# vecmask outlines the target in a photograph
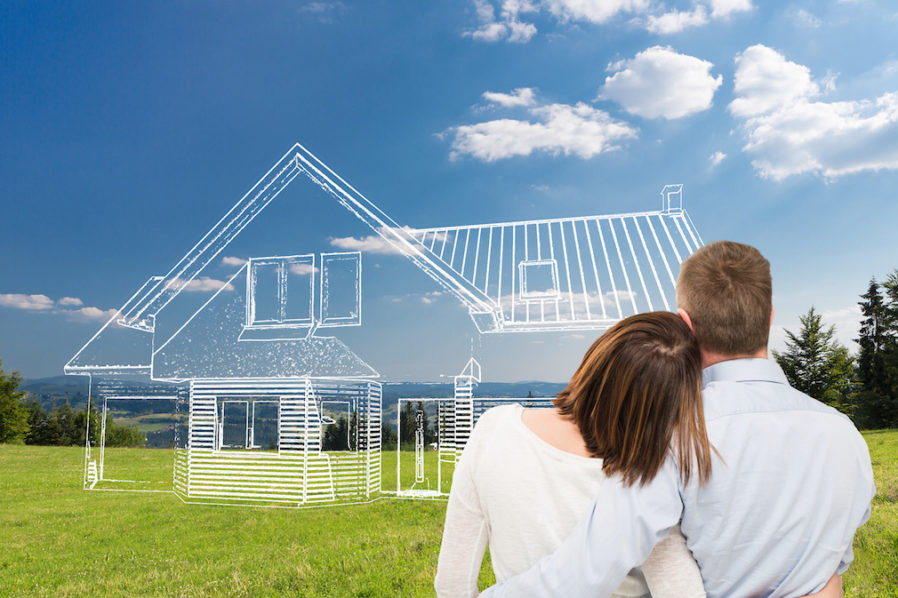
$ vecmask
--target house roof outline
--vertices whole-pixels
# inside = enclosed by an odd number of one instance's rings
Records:
[[[490,301],[475,288],[433,259],[419,242],[405,229],[302,146],[297,143],[230,209],[170,271],[148,289],[119,319],[123,325],[152,330],[154,316],[210,263],[217,257],[220,253],[298,174],[302,173],[332,196],[348,211],[370,227],[374,232],[408,257],[423,271],[473,311],[491,311]]]
[[[577,223],[606,223],[610,228],[628,295],[634,312],[638,311],[633,288],[645,290],[649,287],[638,263],[639,286],[631,282],[614,226],[622,226],[630,253],[636,259],[636,248],[641,244],[648,261],[665,308],[670,307],[660,281],[665,271],[670,282],[676,281],[667,259],[660,276],[661,263],[655,264],[647,247],[653,242],[664,257],[661,238],[666,238],[676,257],[676,265],[682,260],[681,248],[687,255],[703,244],[689,216],[682,208],[682,185],[666,186],[662,192],[662,209],[657,211],[609,215],[414,229],[404,228],[297,142],[164,276],[151,276],[76,354],[64,368],[67,373],[106,370],[110,372],[152,372],[152,357],[169,343],[212,299],[203,304],[178,330],[158,347],[152,347],[150,363],[134,364],[78,365],[79,357],[114,323],[150,337],[155,345],[155,316],[219,255],[223,249],[301,173],[305,175],[382,238],[398,250],[467,308],[479,333],[522,331],[563,330],[575,328],[606,328],[624,316],[608,252],[603,240],[603,252],[618,317],[609,317],[602,303],[603,318],[593,317],[589,306],[593,300],[587,287],[582,250],[577,247],[578,269],[572,280],[566,248],[564,277],[571,319],[562,320],[555,300],[556,318],[545,319],[546,308],[553,309],[552,300],[515,297],[514,250],[512,256],[511,308],[503,304],[507,299],[500,290],[496,298],[490,295],[489,284],[478,285],[476,270],[478,257],[474,259],[474,273],[469,279],[465,274],[471,232],[477,231],[478,244],[484,232],[524,230],[525,238],[530,227],[535,227],[538,240],[541,225],[547,228],[551,237],[553,227],[560,227],[563,242],[565,225],[571,225],[576,244]],[[639,225],[639,219],[659,218],[665,233],[661,237],[653,227],[648,244]],[[573,285],[579,275],[587,318],[578,318],[573,299]],[[442,236],[444,251],[447,237],[454,237],[453,257],[446,261],[444,252],[435,253],[436,240]],[[454,263],[457,244],[462,232],[466,235],[463,259],[460,267]],[[594,252],[590,243],[591,264],[602,302],[600,279]],[[639,241],[635,246],[626,222],[633,219],[639,232]],[[515,301],[526,306],[527,318],[516,318]],[[531,307],[541,310],[542,320],[530,319]],[[672,234],[664,219],[674,222],[676,233]],[[550,241],[550,259],[557,261]],[[674,237],[681,239],[679,249]],[[479,255],[480,244],[475,251]]]

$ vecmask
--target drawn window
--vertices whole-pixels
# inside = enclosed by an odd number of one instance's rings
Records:
[[[253,449],[270,450],[277,450],[279,446],[279,402],[275,400],[257,400],[252,402],[252,410],[250,418],[250,426],[247,434],[248,438],[248,447]]]
[[[222,401],[219,406],[220,427],[219,432],[219,448],[244,449],[247,444],[247,438],[249,405],[248,401]]]
[[[536,299],[557,297],[559,293],[558,287],[557,266],[555,259],[554,260],[523,261],[519,263],[520,277],[520,295],[522,299]]]
[[[303,326],[311,325],[313,317],[313,301],[315,272],[314,255],[284,256],[282,257],[258,258],[250,259],[248,287],[248,326]]]
[[[219,449],[234,449],[279,450],[279,400],[267,398],[236,399],[220,400],[218,404],[218,414],[219,422],[217,434],[217,445]]]
[[[320,326],[356,326],[361,325],[361,252],[349,252],[347,253],[337,253],[321,254],[321,289]]]

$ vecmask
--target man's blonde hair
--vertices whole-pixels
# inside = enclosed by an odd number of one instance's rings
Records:
[[[699,344],[704,350],[724,355],[748,355],[767,347],[772,306],[772,286],[769,263],[755,247],[730,241],[718,241],[700,248],[682,263],[676,286],[678,306],[689,314]]]

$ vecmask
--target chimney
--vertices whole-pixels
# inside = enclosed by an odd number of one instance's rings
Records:
[[[667,214],[682,214],[683,210],[683,184],[674,184],[672,185],[665,185],[661,191],[662,203],[661,212]]]

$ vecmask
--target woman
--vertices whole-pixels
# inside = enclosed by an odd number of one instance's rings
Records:
[[[477,596],[477,578],[487,542],[496,579],[501,581],[523,571],[556,549],[590,507],[606,476],[619,475],[625,484],[650,482],[672,450],[685,484],[694,474],[701,485],[711,474],[710,448],[705,430],[700,391],[701,382],[700,353],[692,332],[678,316],[667,312],[654,312],[623,319],[594,342],[566,388],[554,399],[555,409],[524,409],[518,405],[499,406],[484,413],[471,435],[454,473],[435,584],[438,597]],[[613,596],[690,598],[705,596],[698,568],[677,525],[656,547],[642,566],[630,572]]]

